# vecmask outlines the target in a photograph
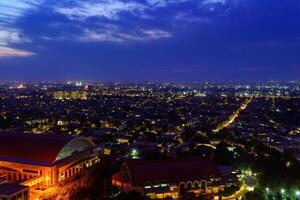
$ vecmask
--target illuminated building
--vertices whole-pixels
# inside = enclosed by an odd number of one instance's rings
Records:
[[[151,199],[163,199],[167,197],[171,197],[174,199],[179,199],[186,192],[193,192],[198,196],[206,196],[206,199],[218,199],[218,193],[222,190],[229,184],[225,178],[223,179],[221,170],[211,158],[201,158],[197,157],[195,158],[172,159],[168,160],[140,161],[129,161],[122,164],[121,171],[113,175],[112,180],[112,184],[116,186],[126,193],[133,190],[139,192],[143,195],[147,196]]]
[[[53,95],[54,99],[63,100],[84,100],[88,99],[88,92],[84,91],[57,91],[53,93]]]
[[[92,166],[100,161],[98,154],[98,150],[95,146],[95,144],[86,138],[82,137],[72,138],[74,137],[64,137],[33,135],[29,135],[10,133],[0,133],[0,177],[4,177],[8,183],[17,183],[24,186],[28,186],[34,188],[48,188],[55,185],[60,182],[71,177],[87,168]]]

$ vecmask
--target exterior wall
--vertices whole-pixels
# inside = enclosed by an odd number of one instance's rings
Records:
[[[122,183],[112,179],[112,184],[120,189],[124,192],[127,193],[133,190],[139,192],[143,195],[148,197],[151,199],[164,199],[167,197],[171,197],[174,199],[178,199],[181,197],[183,197],[186,192],[193,192],[197,196],[204,196],[208,199],[218,199],[218,195],[224,186],[220,185],[212,185],[221,179],[220,178],[216,179],[212,178],[209,180],[197,180],[177,183],[155,182],[155,184],[150,182],[146,182],[143,186],[133,186],[129,183]],[[121,170],[126,173],[126,168]]]
[[[145,186],[144,192],[146,196],[150,197],[152,199],[163,199],[167,197],[168,196],[173,197],[173,199],[177,199],[185,194],[185,192],[192,192],[197,196],[201,196],[203,195],[209,197],[207,198],[212,198],[217,197],[220,190],[220,186],[208,186],[212,183],[205,180],[201,180],[203,181],[194,181],[180,182],[179,184],[173,183],[167,184],[163,183],[154,185],[156,186],[151,185]],[[166,185],[165,191],[162,191],[161,188],[162,185]],[[150,188],[147,191],[146,187]],[[156,191],[154,186],[155,187],[157,187]]]
[[[82,172],[83,170],[91,167],[100,162],[100,159],[97,154],[92,155],[94,156],[88,155],[79,157],[70,161],[59,166],[58,165],[57,176],[57,181],[58,183],[75,175]]]
[[[0,176],[2,173],[9,183],[20,183],[27,186],[33,186],[46,187],[44,188],[50,187],[64,180],[73,176],[78,173],[82,172],[86,168],[88,168],[101,161],[100,160],[96,152],[92,153],[94,154],[88,153],[84,154],[76,155],[72,158],[68,158],[57,165],[51,167],[35,165],[18,163],[14,162],[0,161]]]
[[[42,177],[39,181],[41,185],[46,186],[50,186],[54,184],[51,178],[52,174],[55,169],[52,167],[48,167],[35,165],[18,163],[14,162],[0,161],[0,171],[5,174],[6,174],[6,179],[7,179],[9,183],[23,182],[27,180],[33,179],[37,177]]]

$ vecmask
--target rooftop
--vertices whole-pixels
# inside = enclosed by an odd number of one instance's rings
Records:
[[[6,132],[2,132],[0,135],[0,160],[7,161],[28,163],[37,162],[40,164],[49,165],[53,163],[59,159],[62,159],[71,155],[75,152],[81,151],[91,146],[92,144],[82,137],[78,138],[70,137],[61,137],[45,135],[34,135],[22,134]]]
[[[21,191],[22,191],[28,187],[26,186],[15,184],[2,184],[4,185],[0,185],[0,196],[10,196]]]
[[[221,173],[219,167],[211,158],[197,157],[192,158],[172,159],[163,160],[141,161],[130,161],[126,162],[123,166],[127,166],[130,174],[131,180],[134,184],[139,184],[147,182],[164,181],[174,181],[178,182],[185,181],[207,179],[212,176],[216,178],[221,177]]]

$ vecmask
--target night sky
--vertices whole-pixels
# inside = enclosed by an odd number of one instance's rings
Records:
[[[271,80],[300,80],[300,0],[294,0],[0,0],[0,80],[22,80],[26,81],[37,80],[94,80],[147,81],[182,81],[221,80],[244,81]]]

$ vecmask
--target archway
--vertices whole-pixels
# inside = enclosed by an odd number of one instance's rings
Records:
[[[186,187],[184,182],[181,182],[179,185],[179,196],[184,196],[184,195],[186,191]]]

